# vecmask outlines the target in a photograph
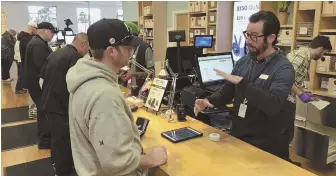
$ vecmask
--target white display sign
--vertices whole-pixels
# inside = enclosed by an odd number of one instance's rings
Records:
[[[234,2],[234,9],[233,30],[232,49],[233,59],[236,61],[240,59],[241,57],[245,55],[244,53],[245,39],[243,35],[243,31],[245,31],[249,22],[249,17],[253,14],[259,11],[259,2],[257,1],[245,1],[243,2]]]
[[[165,91],[168,81],[168,80],[161,79],[157,78],[154,78],[151,89],[150,90],[148,97],[145,104],[145,107],[149,108],[155,111],[158,111],[160,107]]]

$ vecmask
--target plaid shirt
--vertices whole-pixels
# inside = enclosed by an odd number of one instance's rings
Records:
[[[295,50],[288,54],[287,57],[292,64],[294,68],[295,72],[295,83],[298,88],[304,88],[304,82],[309,80],[309,74],[310,56],[310,52],[308,47],[301,47],[297,50]],[[290,98],[290,102],[291,100],[294,104],[295,103],[296,97],[295,93],[293,92],[292,91]]]

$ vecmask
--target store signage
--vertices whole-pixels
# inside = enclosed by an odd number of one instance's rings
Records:
[[[234,11],[233,28],[232,49],[233,57],[235,61],[239,60],[241,57],[245,55],[245,39],[243,35],[243,31],[245,31],[247,27],[249,21],[249,17],[253,14],[259,11],[259,1],[246,1],[242,2],[234,2]]]

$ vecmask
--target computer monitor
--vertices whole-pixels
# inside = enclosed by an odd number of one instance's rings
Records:
[[[65,31],[65,35],[73,35],[73,31]]]
[[[182,70],[184,73],[189,74],[196,66],[196,55],[201,55],[203,51],[204,50],[200,48],[196,48],[192,46],[181,46],[180,49],[180,53],[182,65]],[[168,47],[166,51],[166,61],[168,58],[168,62],[174,73],[178,73],[178,68],[177,51],[177,47]]]
[[[65,38],[65,43],[67,44],[71,44],[75,37],[74,35],[66,35]]]
[[[206,84],[220,81],[224,81],[224,78],[216,74],[217,73],[213,70],[216,68],[217,69],[225,72],[231,74],[232,71],[234,66],[234,62],[231,51],[226,53],[208,54],[198,56],[197,58],[197,62],[199,71],[199,78],[201,82],[201,83]]]
[[[58,31],[57,36],[57,40],[64,40],[64,38],[63,31],[59,30],[61,31]]]
[[[185,30],[177,30],[173,31],[169,31],[169,42],[181,42],[186,41]]]
[[[194,46],[198,48],[212,48],[213,44],[213,36],[211,35],[195,35],[194,38]]]

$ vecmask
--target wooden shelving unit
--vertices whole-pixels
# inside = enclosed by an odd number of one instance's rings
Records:
[[[320,2],[316,1],[312,2],[304,1],[293,1],[289,9],[290,15],[287,25],[281,25],[281,29],[292,29],[293,35],[291,39],[290,44],[283,44],[279,43],[276,45],[282,49],[291,48],[289,49],[294,51],[299,43],[312,41],[315,36],[322,35],[336,35],[336,9],[332,7],[326,2]],[[308,89],[312,92],[317,95],[329,97],[336,98],[336,94],[320,89],[321,82],[321,78],[325,76],[328,77],[336,77],[336,72],[316,72],[317,65],[316,61],[312,60],[309,71],[309,80],[310,80]],[[297,32],[299,24],[313,22],[313,29],[312,36],[298,36]],[[260,1],[260,10],[266,10],[271,11],[278,15],[277,7],[275,2]],[[334,50],[325,55],[336,55],[336,46],[333,46]]]
[[[140,31],[140,36],[143,40],[152,45],[154,53],[155,66],[156,74],[161,70],[161,61],[165,59],[164,57],[166,53],[167,43],[167,34],[168,36],[167,27],[167,1],[138,1],[138,24]]]
[[[1,12],[1,19],[2,17],[1,22],[1,34],[3,34],[7,29],[7,20],[5,11],[2,7]]]
[[[188,37],[187,41],[191,47],[192,44],[193,46],[193,36],[196,35],[213,35],[214,37],[214,41],[213,48],[205,49],[206,54],[207,53],[215,53],[216,51],[216,39],[218,26],[217,28],[218,21],[217,23],[218,18],[217,16],[218,6],[218,2],[216,1],[189,1],[188,16],[188,22],[189,30],[187,35]],[[200,22],[199,20],[203,20],[203,23],[202,21]]]

